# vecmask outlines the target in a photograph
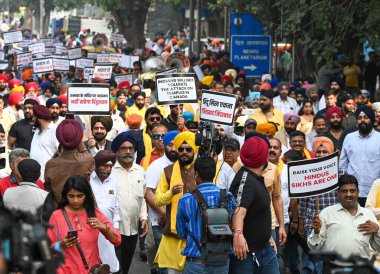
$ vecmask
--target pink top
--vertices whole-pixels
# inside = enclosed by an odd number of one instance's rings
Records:
[[[78,239],[83,251],[85,257],[90,269],[93,265],[101,263],[99,255],[98,245],[99,229],[93,229],[86,223],[88,216],[86,210],[82,213],[73,213],[66,210],[72,226],[74,230],[78,230]],[[62,248],[65,256],[65,263],[61,267],[57,269],[57,274],[72,274],[87,273],[90,271],[86,269],[76,246],[68,248]],[[66,237],[69,230],[69,227],[61,210],[60,209],[53,212],[49,222],[55,228],[49,228],[47,234],[53,245],[57,242]],[[117,235],[117,241],[112,241],[103,234],[103,235],[115,245],[121,245],[121,235],[112,225],[102,212],[96,209],[95,214],[98,219],[103,223],[109,226],[112,231]],[[74,215],[78,215],[77,221],[74,220]]]

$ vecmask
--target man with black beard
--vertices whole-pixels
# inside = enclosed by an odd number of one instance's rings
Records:
[[[355,176],[359,183],[359,204],[364,207],[366,198],[371,187],[374,181],[380,177],[380,133],[374,130],[375,113],[369,106],[363,105],[358,107],[355,113],[359,130],[352,133],[348,134],[344,140],[340,156],[339,167],[340,173],[344,173]]]
[[[53,123],[58,126],[64,119],[64,117],[60,116],[60,111],[62,106],[62,102],[59,98],[55,97],[53,98],[51,98],[46,101],[46,107],[48,107],[51,113],[51,118]]]
[[[88,140],[84,142],[85,147],[88,149],[92,156],[94,156],[101,150],[106,150],[111,151],[112,142],[106,139],[107,133],[111,130],[113,125],[113,119],[109,116],[91,116],[91,126],[92,136]]]
[[[139,91],[133,95],[134,103],[131,107],[128,108],[125,114],[125,119],[127,119],[129,115],[134,114],[134,113],[139,115],[142,117],[146,116],[145,115],[146,110],[147,110],[145,106],[145,100],[146,96],[145,92]],[[143,124],[145,124],[144,121]]]
[[[329,125],[329,128],[323,135],[329,138],[330,138],[334,145],[334,151],[339,150],[340,150],[339,144],[340,139],[342,136],[343,130],[342,125],[343,113],[341,109],[337,107],[331,107],[327,110],[326,115],[326,121]]]
[[[278,109],[273,106],[273,101],[274,95],[272,90],[262,90],[260,93],[260,108],[255,110],[253,115],[249,115],[248,118],[252,118],[252,119],[256,120],[257,124],[264,124],[270,122],[271,122],[275,123],[278,129],[279,130],[283,129],[284,125],[283,118],[283,113]]]
[[[149,206],[149,212],[148,210],[150,224],[152,228],[154,240],[155,248],[156,250],[159,246],[161,241],[162,235],[162,227],[165,223],[166,213],[165,206],[156,206],[154,201],[154,197],[159,180],[163,170],[168,166],[173,164],[177,160],[178,156],[178,152],[174,149],[174,138],[181,132],[177,131],[169,131],[165,136],[163,141],[165,149],[165,154],[160,158],[155,161],[150,165],[146,171],[146,181],[147,187],[146,191],[145,198]],[[157,252],[155,250],[154,254]]]
[[[290,148],[289,139],[290,141],[289,136],[292,132],[296,131],[297,127],[301,120],[300,116],[296,114],[293,112],[289,112],[285,114],[284,115],[284,129],[277,131],[273,138],[277,138],[281,142],[282,146],[286,148]]]
[[[183,104],[179,104],[181,105],[170,105],[170,113],[167,118],[162,120],[161,123],[167,127],[168,131],[172,131],[176,130],[181,132],[185,129],[186,131],[185,124],[185,120],[182,116],[183,110]]]
[[[5,94],[7,93],[7,87],[8,79],[6,75],[2,74],[0,74],[0,93]]]
[[[274,98],[273,101],[273,105],[283,113],[293,112],[297,112],[297,103],[295,99],[291,98],[288,96],[289,92],[289,84],[285,82],[280,82],[277,87],[278,89],[279,95]]]
[[[330,90],[332,90],[337,100],[337,104],[335,104],[339,107],[341,107],[342,101],[342,96],[348,92],[344,91],[344,82],[343,78],[339,77],[334,77],[330,79]],[[319,109],[321,110],[327,107],[325,97],[327,96],[323,95],[322,96],[320,100]]]
[[[30,151],[31,144],[33,137],[33,127],[35,120],[33,113],[33,106],[38,104],[37,100],[31,99],[25,99],[23,108],[24,114],[24,119],[16,122],[11,126],[8,137],[8,149],[23,148]]]
[[[166,267],[169,273],[181,273],[184,267],[185,259],[181,254],[184,244],[185,239],[179,239],[176,229],[176,219],[179,199],[182,195],[191,191],[196,188],[195,180],[194,161],[197,150],[195,142],[195,134],[187,131],[177,134],[173,141],[174,147],[178,152],[178,159],[175,163],[164,168],[158,183],[154,199],[155,206],[166,206],[166,212],[165,225],[162,232],[162,237],[155,260],[159,267]]]
[[[116,136],[112,144],[112,150],[116,155],[117,161],[110,174],[116,177],[117,183],[117,190],[118,188],[117,199],[119,204],[121,221],[120,226],[120,231],[122,239],[122,243],[119,247],[121,256],[120,257],[121,269],[123,273],[128,273],[136,246],[138,238],[139,221],[144,232],[139,237],[145,236],[148,231],[146,202],[144,198],[146,187],[145,176],[145,172],[141,166],[137,165],[134,161],[136,150],[136,140],[133,132],[123,132]]]
[[[351,128],[355,128],[357,127],[355,114],[354,113],[354,101],[352,96],[348,94],[346,94],[342,96],[342,109],[343,115],[342,124],[342,128],[345,130]]]
[[[119,229],[120,223],[119,205],[116,198],[117,192],[117,182],[115,178],[111,173],[113,166],[116,162],[116,156],[111,152],[104,150],[98,153],[94,158],[95,162],[95,171],[91,172],[90,181],[91,187],[95,197],[97,205],[101,211],[112,223],[115,228]],[[116,256],[115,249],[113,245],[100,233],[98,241],[98,247],[102,252],[99,253],[102,263],[110,265],[111,274],[119,270],[119,262]]]
[[[311,85],[306,91],[306,95],[312,102],[313,110],[315,114],[319,112],[320,108],[319,107],[319,98],[318,89],[316,85]]]

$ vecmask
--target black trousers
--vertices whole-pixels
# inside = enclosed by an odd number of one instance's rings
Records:
[[[116,252],[120,263],[120,270],[121,268],[123,274],[128,274],[129,268],[130,268],[134,253],[137,243],[138,238],[138,234],[129,236],[121,235],[122,241],[121,245],[117,248]]]

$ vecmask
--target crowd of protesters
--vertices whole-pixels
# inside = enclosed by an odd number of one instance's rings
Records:
[[[336,67],[321,68],[317,79],[300,79],[290,82],[284,82],[268,73],[256,80],[247,78],[245,72],[231,63],[223,41],[210,40],[198,60],[191,59],[191,66],[198,65],[203,75],[195,77],[198,103],[158,105],[155,74],[144,70],[144,60],[155,55],[165,58],[173,52],[185,53],[186,33],[180,32],[174,36],[157,39],[141,54],[119,43],[109,47],[122,54],[134,54],[141,59],[133,63],[133,68],[123,68],[115,63],[111,79],[92,78],[92,83],[108,83],[111,101],[109,115],[68,115],[67,83],[87,83],[83,70],[72,65],[68,72],[56,71],[37,75],[30,63],[17,67],[17,45],[3,47],[9,66],[0,73],[0,145],[6,149],[0,156],[5,160],[0,173],[1,201],[6,208],[37,214],[42,207],[42,217],[52,225],[47,231],[52,246],[59,246],[65,254],[65,261],[58,269],[58,273],[88,273],[88,268],[100,263],[107,264],[112,273],[128,273],[136,246],[140,244],[140,257],[149,263],[152,273],[318,273],[342,263],[347,256],[354,255],[367,259],[380,250],[380,236],[378,220],[380,213],[380,102],[376,102],[376,91],[380,68],[376,52],[369,53],[369,61],[356,65],[349,56],[338,55]],[[327,156],[337,151],[339,156],[339,187],[329,192],[306,198],[289,198],[287,163]],[[198,136],[201,130],[200,105],[203,90],[236,95],[237,101],[233,126],[212,124],[220,139],[208,155],[199,154]],[[204,219],[194,195],[196,189],[203,195],[208,207],[216,207],[222,199],[221,188],[226,190],[226,208],[230,220],[228,224],[232,231],[229,248],[224,251],[224,259],[214,261],[204,255]],[[84,29],[81,34],[66,37],[57,33],[53,40],[69,48],[82,47],[82,56],[87,57],[90,51],[86,38],[93,34]],[[330,265],[309,257],[310,250],[337,252],[340,257]],[[114,75],[133,73],[133,81],[116,82]]]

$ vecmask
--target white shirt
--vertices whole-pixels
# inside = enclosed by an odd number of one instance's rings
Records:
[[[355,176],[359,184],[359,197],[367,197],[369,191],[374,181],[380,177],[380,133],[374,130],[373,130],[368,136],[364,137],[361,136],[358,131],[348,134],[344,140],[340,156],[339,167],[340,173],[346,173]]]
[[[286,164],[284,162],[281,175],[281,189],[282,187],[281,195],[283,202],[283,210],[284,224],[288,224],[290,223],[289,214],[289,208],[290,200],[288,190],[288,169]]]
[[[364,258],[369,258],[370,254],[369,249],[370,244],[376,251],[380,251],[380,232],[372,235],[364,235],[364,232],[359,232],[358,225],[364,223],[368,220],[377,223],[377,219],[371,210],[362,207],[358,205],[358,210],[356,216],[352,216],[339,202],[338,204],[326,207],[320,213],[320,217],[322,224],[322,226],[319,234],[314,234],[314,230],[308,238],[308,244],[311,249],[320,249],[323,251],[334,251],[344,257],[348,257],[354,254],[358,255]]]
[[[297,103],[295,99],[291,98],[288,96],[286,101],[282,101],[280,97],[280,94],[273,99],[273,106],[279,110],[284,114],[289,112],[293,112],[296,113],[297,107]]]
[[[16,112],[15,112],[11,106],[6,106],[8,107],[4,108],[4,112],[7,112],[8,113],[16,119],[16,121],[18,121],[24,119],[24,113],[22,109],[21,109]]]
[[[222,189],[226,189],[228,191],[235,176],[235,173],[229,164],[223,161],[221,161],[221,167],[219,171],[218,170],[217,179],[216,186],[217,186]]]
[[[144,169],[140,166],[134,163],[128,171],[122,167],[118,161],[117,161],[111,173],[117,179],[117,199],[119,204],[121,221],[120,226],[120,234],[127,236],[136,235],[138,231],[139,220],[147,220],[147,212],[146,203],[144,198],[146,189],[145,174]]]
[[[103,214],[110,220],[115,228],[118,229],[120,222],[119,207],[117,199],[117,182],[115,178],[112,174],[108,177],[102,182],[97,175],[95,171],[93,171],[90,177],[90,181],[91,187],[95,197],[98,207]],[[119,269],[119,262],[116,256],[115,249],[112,243],[110,243],[100,232],[98,241],[99,253],[100,258],[103,263],[110,265],[111,272],[117,272]]]
[[[6,190],[3,197],[4,205],[7,209],[19,210],[23,212],[27,212],[32,214],[36,214],[38,209],[40,209],[43,205],[47,195],[48,195],[48,192],[44,190],[39,188],[35,183],[29,182],[21,182],[18,186],[10,188]]]
[[[167,155],[163,155],[163,156],[156,160],[150,164],[146,171],[146,187],[153,189],[154,193],[156,189],[160,178],[164,168],[172,164],[174,164],[165,156]],[[152,226],[158,226],[158,215],[156,211],[155,211],[149,206],[148,216]]]
[[[33,136],[31,145],[30,158],[36,160],[41,166],[41,171],[40,180],[44,182],[44,176],[45,166],[47,162],[51,159],[58,150],[59,143],[56,137],[56,127],[52,121],[47,128],[41,133],[39,129],[37,128]]]
[[[55,123],[53,122],[57,127],[64,119],[65,121],[65,117],[59,116],[58,117],[57,123],[56,121]]]
[[[111,131],[108,132],[106,138],[107,139],[111,141],[116,137],[120,129],[125,126],[125,124],[123,120],[120,116],[120,115],[116,113],[117,114],[112,114],[111,117],[113,121],[113,125]]]

